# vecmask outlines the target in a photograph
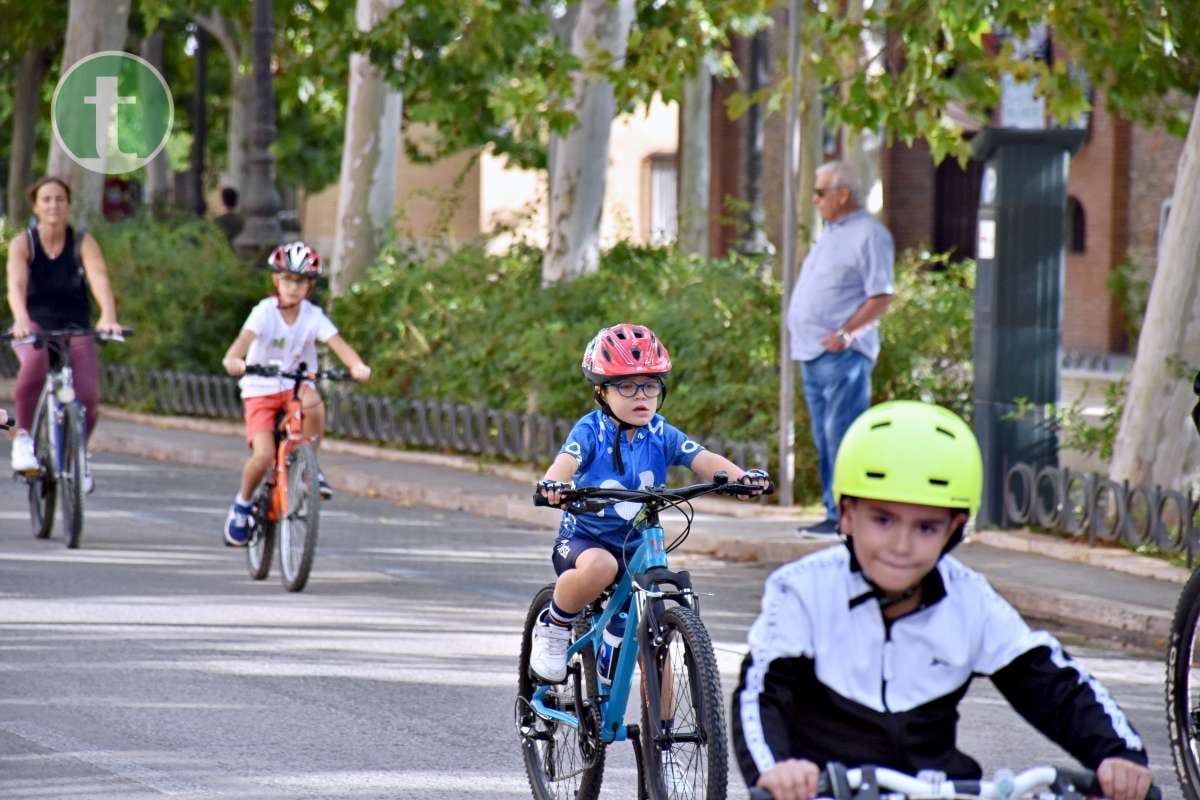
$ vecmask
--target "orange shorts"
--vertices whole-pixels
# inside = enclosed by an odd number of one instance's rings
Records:
[[[292,390],[288,390],[272,394],[243,398],[244,414],[247,442],[252,448],[255,435],[259,433],[272,433],[275,428],[275,416],[278,411],[285,409],[292,396]]]

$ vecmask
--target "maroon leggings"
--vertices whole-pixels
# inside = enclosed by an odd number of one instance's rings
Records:
[[[13,344],[14,350],[20,362],[15,391],[16,424],[18,429],[31,432],[36,408],[49,368],[49,356],[48,347],[37,348],[31,343]],[[86,431],[89,438],[95,428],[98,412],[98,363],[95,342],[91,336],[77,336],[70,339],[70,352],[74,389],[77,397],[86,407]]]

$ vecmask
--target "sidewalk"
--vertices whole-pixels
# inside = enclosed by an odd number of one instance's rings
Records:
[[[987,575],[994,587],[1027,616],[1081,635],[1101,637],[1144,649],[1164,650],[1178,593],[1190,573],[1161,561],[1114,548],[1092,548],[1026,532],[978,531],[955,552],[958,558]],[[405,506],[415,505],[467,512],[552,529],[558,526],[558,512],[531,506],[532,485],[540,474],[520,467],[480,464],[477,459],[428,453],[395,451],[335,440],[323,441],[321,460],[329,481],[339,492],[384,498]],[[240,423],[136,414],[106,407],[91,444],[95,451],[239,471],[247,454]],[[828,545],[800,540],[794,532],[798,524],[811,521],[777,507],[708,497],[695,503],[697,512],[691,534],[681,549],[724,559],[784,563]]]

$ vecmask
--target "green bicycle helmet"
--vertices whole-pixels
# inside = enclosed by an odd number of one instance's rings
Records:
[[[952,411],[937,405],[913,401],[890,401],[870,408],[858,417],[846,432],[838,451],[834,470],[833,493],[837,504],[845,496],[968,510],[968,517],[973,516],[979,507],[983,480],[982,456],[974,433],[964,420]],[[947,552],[962,540],[961,526],[951,538],[943,552]]]

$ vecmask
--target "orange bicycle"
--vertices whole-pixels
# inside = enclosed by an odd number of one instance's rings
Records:
[[[269,574],[275,545],[278,538],[281,579],[286,589],[292,592],[302,591],[307,583],[314,559],[319,529],[320,496],[318,480],[319,469],[314,445],[310,437],[303,435],[303,410],[299,394],[301,385],[306,381],[329,380],[349,380],[346,369],[307,371],[307,365],[302,361],[295,372],[286,372],[275,366],[247,365],[246,374],[286,378],[294,381],[292,396],[285,408],[276,414],[274,466],[252,497],[248,526],[247,558],[249,573],[254,580],[264,580]]]

